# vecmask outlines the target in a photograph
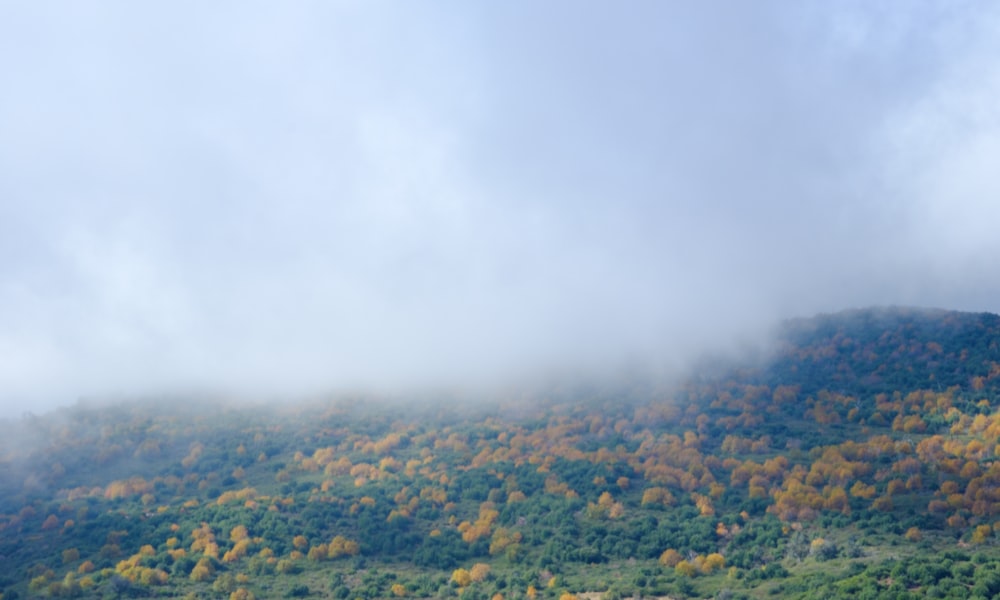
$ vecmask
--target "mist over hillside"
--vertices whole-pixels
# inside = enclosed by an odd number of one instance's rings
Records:
[[[781,318],[859,306],[901,304],[999,312],[996,149],[1000,146],[999,8],[991,2],[802,4],[776,1],[671,3],[639,0],[626,9],[558,1],[400,6],[306,0],[293,6],[238,3],[139,5],[113,0],[104,5],[53,12],[29,2],[0,5],[0,72],[8,73],[0,113],[0,414],[38,413],[86,397],[211,394],[301,396],[361,388],[388,393],[420,387],[483,386],[556,372],[615,375],[622,367],[669,372],[704,352],[737,348]]]
[[[638,595],[833,598],[872,595],[963,597],[1000,594],[1000,548],[992,524],[1000,513],[1000,316],[905,307],[842,311],[783,323],[770,355],[703,363],[684,380],[557,381],[551,385],[496,391],[486,398],[443,392],[416,398],[355,394],[279,403],[200,397],[164,397],[94,401],[2,423],[0,454],[0,552],[6,563],[0,582],[4,596],[169,597],[224,593],[242,597],[304,596],[445,598],[449,597],[562,598],[590,592],[610,600]]]

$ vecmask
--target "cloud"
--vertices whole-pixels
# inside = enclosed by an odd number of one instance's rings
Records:
[[[986,2],[939,6],[888,3],[635,4],[616,8],[565,3],[400,5],[302,2],[292,6],[249,3],[142,5],[123,3],[51,14],[28,4],[0,7],[0,67],[11,81],[0,102],[0,400],[8,412],[67,403],[82,395],[200,387],[292,394],[342,386],[385,387],[496,380],[545,369],[597,373],[639,363],[655,371],[759,335],[773,319],[872,304],[913,304],[998,312],[995,176],[991,161],[998,144],[997,10]]]

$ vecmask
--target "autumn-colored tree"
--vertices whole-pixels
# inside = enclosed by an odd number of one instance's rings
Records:
[[[276,562],[275,569],[278,573],[285,574],[293,574],[299,571],[299,568],[292,559],[281,559]]]
[[[520,532],[513,532],[505,528],[498,528],[493,535],[489,549],[490,555],[496,555],[505,552],[511,547],[515,547],[522,541],[522,536]]]
[[[641,501],[641,505],[654,505],[668,507],[673,505],[675,501],[674,497],[669,490],[662,487],[651,487],[646,489],[643,493]]]
[[[695,565],[692,564],[686,560],[682,560],[675,565],[675,573],[680,576],[687,577],[693,577],[697,574],[698,570]]]
[[[251,542],[249,538],[244,537],[234,544],[233,548],[226,552],[222,558],[223,562],[231,563],[240,560],[248,555]]]
[[[240,587],[231,593],[228,600],[256,600],[255,595],[251,592],[245,588]]]
[[[207,556],[217,556],[217,545],[215,542],[215,535],[208,523],[203,522],[199,527],[194,529],[191,534],[193,541],[189,549],[193,552],[201,552]]]
[[[470,577],[472,582],[481,582],[485,580],[491,571],[490,565],[483,563],[476,563],[469,572]]]
[[[314,561],[321,561],[329,558],[328,544],[319,544],[311,547],[307,554],[307,559]]]
[[[846,514],[850,513],[849,501],[846,493],[842,487],[838,486],[830,486],[825,492],[825,497],[823,507],[825,510],[836,511]]]
[[[715,510],[710,497],[695,493],[692,493],[691,495],[702,516],[711,516],[715,514]]]
[[[247,538],[248,536],[248,531],[246,527],[242,525],[238,525],[233,527],[230,533],[230,540],[234,542],[238,542]]]
[[[48,530],[53,529],[59,527],[61,522],[59,518],[54,515],[49,515],[43,523],[41,528],[44,530]]]
[[[189,577],[191,581],[200,582],[211,580],[212,575],[212,571],[209,567],[199,564],[192,569]]]
[[[339,535],[334,537],[328,545],[328,558],[335,559],[345,556],[354,556],[358,554],[360,550],[359,544],[355,541],[351,540]]]
[[[43,574],[32,578],[29,583],[28,590],[34,593],[38,593],[45,589],[49,583],[49,577]]]
[[[872,506],[873,509],[883,512],[888,512],[892,511],[894,505],[891,497],[887,496],[881,496],[873,501]]]
[[[459,530],[462,534],[462,539],[470,544],[485,536],[490,535],[493,524],[499,514],[492,502],[487,501],[481,504],[480,508],[479,517],[474,523],[464,522],[459,525]]]
[[[725,567],[725,559],[720,553],[711,553],[705,557],[705,559],[701,566],[701,571],[706,574],[710,574]]]
[[[976,527],[973,531],[970,542],[977,545],[985,544],[993,535],[992,526],[984,524]]]
[[[670,568],[674,568],[684,558],[676,550],[671,548],[664,551],[659,558],[659,562],[664,566]]]

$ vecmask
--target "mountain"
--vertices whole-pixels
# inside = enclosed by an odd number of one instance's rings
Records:
[[[447,397],[411,401],[357,396],[270,407],[202,398],[157,398],[87,403],[3,424],[0,460],[0,586],[4,599],[36,597],[108,597],[561,598],[588,593],[611,599],[629,597],[993,597],[1000,592],[1000,464],[1000,316],[939,310],[881,308],[849,311],[783,323],[769,355],[742,365],[709,366],[675,387],[565,388],[514,394],[497,402]]]

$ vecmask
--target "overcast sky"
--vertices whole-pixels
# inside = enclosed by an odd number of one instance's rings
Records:
[[[380,388],[501,379],[544,367],[594,372],[633,363],[653,368],[757,336],[776,319],[871,305],[900,304],[1000,312],[1000,8],[994,2],[803,2],[248,2],[47,2],[0,0],[0,413],[47,409],[86,396],[185,387],[297,393],[349,386]]]

